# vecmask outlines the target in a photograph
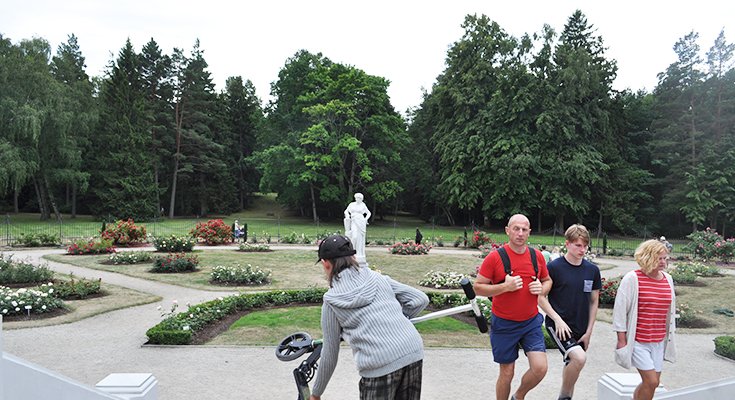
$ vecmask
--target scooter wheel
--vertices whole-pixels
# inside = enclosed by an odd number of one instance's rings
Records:
[[[282,361],[291,361],[297,359],[310,350],[312,346],[312,339],[308,333],[304,332],[297,332],[286,337],[280,342],[276,349],[276,357]]]

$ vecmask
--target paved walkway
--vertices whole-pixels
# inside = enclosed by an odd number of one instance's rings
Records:
[[[274,347],[145,346],[145,331],[161,320],[157,306],[169,307],[175,298],[181,305],[187,302],[194,304],[229,293],[196,290],[48,261],[50,268],[63,273],[73,272],[77,276],[92,278],[102,277],[103,282],[118,285],[161,296],[161,302],[109,312],[69,324],[3,331],[5,351],[90,385],[94,384],[113,372],[151,372],[159,379],[159,400],[230,399],[292,399],[296,397],[292,371],[300,361],[280,362],[274,357]],[[427,348],[424,363],[423,399],[456,398],[486,400],[494,397],[494,385],[498,371],[489,349],[445,349]],[[714,356],[712,340],[716,335],[678,335],[679,363],[665,365],[661,381],[669,390],[723,378],[735,376],[735,362]],[[609,323],[597,322],[588,362],[577,385],[577,399],[595,399],[597,390],[597,381],[605,372],[626,372],[613,362],[614,336]],[[325,394],[324,399],[358,399],[357,383],[358,378],[349,348],[341,351],[339,364]],[[560,385],[562,364],[560,354],[553,349],[549,354],[549,372],[540,385],[528,395],[526,399],[554,399]],[[625,260],[599,260],[616,265],[614,269],[603,271],[603,276],[616,276],[635,268],[635,263]],[[64,252],[60,250],[17,251],[17,256],[37,262],[43,254]],[[528,365],[522,355],[517,363],[515,388]],[[437,253],[459,251],[450,249],[431,249]],[[313,247],[301,246],[296,248],[313,251]]]

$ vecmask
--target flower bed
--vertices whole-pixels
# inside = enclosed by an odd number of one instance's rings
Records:
[[[53,272],[45,266],[37,266],[29,263],[13,261],[11,256],[0,256],[0,285],[17,284],[34,284],[51,281],[53,278]]]
[[[238,251],[247,252],[267,252],[271,251],[270,247],[266,244],[257,244],[243,243],[239,245],[239,247]]]
[[[419,285],[439,289],[455,289],[461,287],[460,282],[464,276],[463,274],[447,270],[448,271],[433,271],[433,270],[426,273],[423,279],[418,282]]]
[[[467,247],[474,248],[478,248],[485,245],[491,245],[495,243],[490,236],[486,233],[478,230],[473,232],[472,236],[468,239],[467,243]]]
[[[54,296],[64,300],[83,299],[96,295],[101,294],[101,278],[94,280],[89,280],[85,278],[79,279],[74,278],[73,274],[70,274],[70,280],[66,281],[66,280],[57,282],[54,288],[53,294]]]
[[[611,279],[601,278],[601,282],[602,284],[599,296],[599,301],[600,305],[605,305],[610,306],[614,305],[616,295],[621,281],[621,277]]]
[[[168,255],[159,257],[155,259],[153,268],[149,271],[156,273],[167,273],[190,272],[195,271],[199,263],[198,257],[195,255],[189,255],[185,253],[169,253]]]
[[[151,237],[151,241],[158,252],[191,252],[197,240],[189,236],[182,236],[172,235],[167,237]]]
[[[107,239],[92,239],[88,240],[82,240],[74,242],[67,248],[67,254],[72,255],[87,255],[94,254],[113,253],[116,251],[111,240]]]
[[[118,220],[114,225],[106,227],[101,233],[101,237],[104,239],[111,240],[114,245],[123,246],[146,242],[147,233],[145,226],[137,226],[131,218],[126,220]]]
[[[260,285],[269,283],[271,280],[271,270],[264,270],[259,267],[252,267],[252,265],[242,266],[238,264],[234,266],[223,266],[219,265],[214,267],[211,274],[211,280],[213,283],[226,284],[253,285]]]
[[[61,299],[53,295],[54,291],[53,283],[44,284],[35,289],[24,288],[14,289],[0,286],[0,313],[5,316],[24,315],[37,314],[49,312],[63,307],[63,303]]]
[[[675,270],[680,271],[687,271],[692,273],[700,277],[717,277],[724,276],[720,270],[717,266],[708,265],[698,262],[691,262],[689,263],[678,263],[675,268]]]
[[[480,250],[480,254],[478,257],[483,259],[487,257],[491,252],[496,250],[503,245],[494,242],[487,244],[478,246],[478,250]]]
[[[400,242],[390,246],[388,250],[391,254],[406,255],[420,255],[427,254],[432,247],[428,245],[418,244],[412,241],[404,242]]]
[[[133,264],[147,262],[151,261],[153,257],[150,252],[142,251],[127,251],[125,252],[116,252],[111,254],[107,261],[108,264],[118,265],[123,264]]]
[[[299,234],[293,232],[289,234],[284,236],[280,240],[281,243],[290,244],[311,244],[312,242],[310,238],[303,233]]]
[[[191,230],[190,235],[203,241],[208,245],[218,245],[231,242],[233,239],[233,235],[232,228],[224,223],[220,218],[207,221],[206,223],[199,223]]]
[[[687,246],[689,250],[693,251],[696,257],[703,260],[711,260],[718,259],[724,262],[728,262],[735,257],[735,238],[730,238],[726,239],[715,230],[707,228],[703,231],[697,231],[687,236],[691,241]]]

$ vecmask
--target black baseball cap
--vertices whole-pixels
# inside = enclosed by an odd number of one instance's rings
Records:
[[[345,256],[350,256],[357,253],[348,237],[341,235],[331,235],[326,238],[320,243],[318,251],[318,262],[323,259],[329,260]]]

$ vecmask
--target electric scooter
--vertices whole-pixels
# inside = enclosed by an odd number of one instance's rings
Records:
[[[307,353],[311,353],[307,359],[301,362],[299,366],[294,369],[293,373],[298,392],[297,400],[308,400],[311,394],[309,384],[315,375],[321,353],[322,339],[312,339],[307,332],[298,332],[288,336],[281,341],[276,349],[276,357],[282,361],[293,361]],[[413,324],[462,313],[472,310],[479,330],[485,334],[488,330],[487,320],[477,304],[476,296],[469,279],[465,277],[459,282],[470,304],[464,305],[434,312],[410,319]]]

